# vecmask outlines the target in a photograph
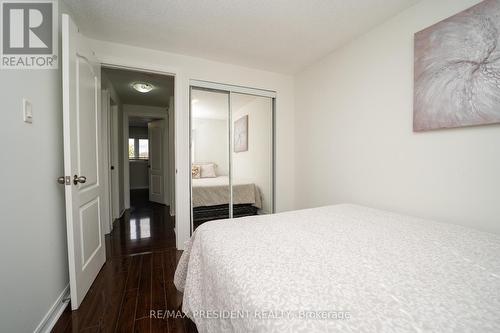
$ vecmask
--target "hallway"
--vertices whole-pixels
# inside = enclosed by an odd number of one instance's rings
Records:
[[[176,318],[152,319],[149,311],[179,310],[183,297],[176,289],[173,283],[174,272],[181,253],[175,247],[174,218],[169,216],[169,207],[152,203],[147,200],[147,192],[139,191],[131,194],[131,209],[119,220],[115,222],[113,230],[106,238],[106,248],[107,260],[78,310],[72,312],[68,306],[51,332],[186,332],[194,330],[193,324],[187,320]]]

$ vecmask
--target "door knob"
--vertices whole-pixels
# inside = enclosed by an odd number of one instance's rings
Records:
[[[62,176],[57,178],[57,183],[63,185],[71,185],[71,177],[69,176]]]
[[[63,185],[70,185],[71,178],[68,176],[62,176],[57,178],[57,183]]]
[[[80,183],[82,184],[87,182],[85,181],[87,180],[85,176],[80,176],[74,175],[74,177],[73,181],[74,185],[78,185],[76,184]]]

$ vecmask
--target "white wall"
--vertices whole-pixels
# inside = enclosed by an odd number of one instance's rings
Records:
[[[190,192],[189,185],[190,177],[189,146],[189,79],[195,79],[277,91],[276,128],[276,173],[277,211],[289,210],[294,208],[294,184],[295,138],[294,103],[293,90],[294,84],[293,77],[265,71],[253,69],[186,56],[136,47],[94,40],[92,46],[98,58],[103,62],[132,67],[138,67],[176,74],[175,102],[176,142],[183,148],[176,151],[176,163],[177,173],[176,186],[178,190],[176,198],[176,227],[177,245],[181,250],[189,236],[190,212]]]
[[[216,164],[216,174],[219,176],[227,176],[229,173],[228,150],[228,121],[219,119],[208,119],[194,118],[192,121],[192,135],[194,146],[194,163],[203,163],[212,162]]]
[[[233,179],[236,183],[241,182],[251,182],[255,184],[261,193],[262,201],[262,209],[261,213],[270,213],[272,210],[272,112],[272,101],[270,98],[254,96],[250,102],[237,109],[233,110],[232,120],[233,142],[234,145],[234,122],[246,115],[248,116],[248,150],[243,152],[232,152],[232,163]],[[233,100],[237,99],[242,95],[237,94],[233,94]],[[243,95],[246,99],[250,97]],[[233,105],[237,103],[233,102]]]
[[[412,133],[413,61],[413,34],[478,2],[474,0],[450,0],[434,1],[428,0],[419,3],[325,58],[296,76],[296,180],[297,184],[296,199],[298,208],[346,202],[352,202],[442,221],[467,225],[500,233],[500,125],[465,128],[418,133]]]
[[[56,183],[56,178],[63,175],[62,119],[61,63],[58,70],[0,70],[0,106],[3,128],[0,134],[2,145],[0,180],[2,187],[0,194],[0,209],[2,213],[0,239],[0,261],[2,265],[0,272],[0,332],[33,332],[65,289],[69,282],[64,201],[64,187]],[[32,125],[24,123],[22,113],[22,98],[27,98],[32,102],[34,116]],[[59,3],[60,11],[65,11],[64,5]]]

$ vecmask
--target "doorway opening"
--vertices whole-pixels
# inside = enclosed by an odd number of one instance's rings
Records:
[[[128,153],[129,163],[129,169],[130,199],[131,209],[143,205],[148,201],[154,201],[165,204],[161,198],[152,198],[152,190],[150,186],[150,179],[151,161],[154,157],[150,153],[149,125],[157,122],[161,122],[163,119],[155,119],[140,117],[129,117]]]
[[[108,172],[104,172],[104,182],[109,186],[107,191],[110,209],[110,224],[105,233],[111,232],[118,222],[127,221],[132,225],[121,229],[127,230],[131,240],[139,240],[151,237],[150,231],[153,227],[143,215],[154,209],[165,209],[167,215],[174,216],[175,174],[174,117],[174,76],[170,75],[112,66],[103,66],[101,73],[101,85],[103,101],[102,113],[103,121],[103,137],[108,149],[108,160],[103,161]],[[142,219],[131,218],[134,212],[142,214]]]

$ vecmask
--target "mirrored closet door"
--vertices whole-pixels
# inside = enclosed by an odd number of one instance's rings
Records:
[[[259,214],[268,214],[272,212],[273,144],[272,126],[273,116],[272,107],[273,103],[272,98],[238,93],[231,93],[232,144],[231,155],[232,203],[234,217]],[[251,201],[255,198],[255,203]]]
[[[192,231],[207,221],[256,215],[269,214],[274,212],[274,115],[274,94],[270,92],[201,82],[200,86],[192,85],[190,91],[191,105],[190,109],[191,129],[191,187]]]
[[[191,201],[193,230],[200,224],[210,220],[228,218],[230,217],[230,184],[229,141],[229,93],[222,91],[191,88]]]

